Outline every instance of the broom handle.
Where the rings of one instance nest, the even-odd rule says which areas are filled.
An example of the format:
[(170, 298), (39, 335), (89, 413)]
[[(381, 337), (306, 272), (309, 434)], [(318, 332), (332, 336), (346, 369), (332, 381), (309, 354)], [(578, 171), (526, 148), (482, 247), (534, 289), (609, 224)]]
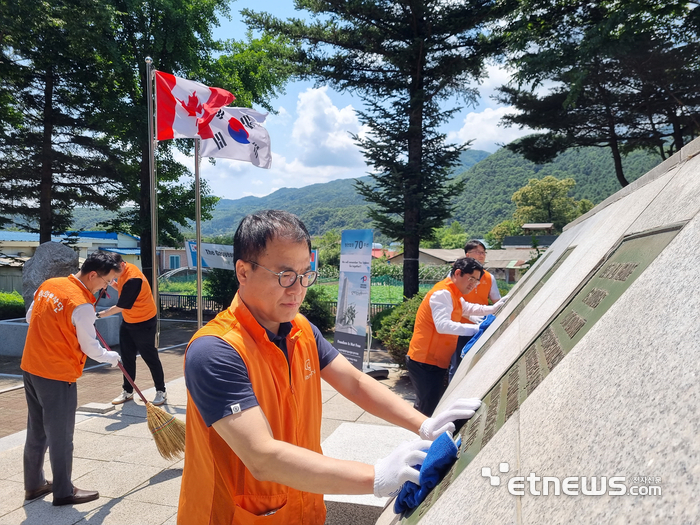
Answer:
[[(124, 376), (129, 382), (146, 405), (148, 402), (147, 400), (140, 390), (136, 385), (130, 376), (126, 371), (121, 362), (122, 361), (118, 361), (117, 364), (120, 369), (124, 375)], [(95, 329), (98, 338), (107, 350), (111, 350), (106, 342), (99, 332)]]
[[(137, 393), (145, 404), (149, 404), (147, 400), (125, 369), (121, 361), (118, 361), (117, 364), (124, 376), (132, 386)], [(95, 326), (96, 336), (101, 342), (107, 350), (111, 351), (111, 349), (99, 332)], [(97, 304), (104, 294), (105, 290), (106, 289), (102, 289), (95, 304), (96, 309)]]

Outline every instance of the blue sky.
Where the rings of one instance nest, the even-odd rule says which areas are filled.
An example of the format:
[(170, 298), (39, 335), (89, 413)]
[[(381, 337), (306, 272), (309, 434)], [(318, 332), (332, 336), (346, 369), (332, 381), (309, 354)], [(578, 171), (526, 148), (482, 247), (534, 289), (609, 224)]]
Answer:
[[(368, 169), (358, 147), (352, 142), (349, 133), (363, 133), (355, 111), (363, 106), (359, 97), (344, 93), (339, 93), (327, 86), (315, 88), (312, 82), (294, 82), (286, 86), (286, 93), (271, 102), (278, 114), (268, 116), (265, 124), (271, 139), (273, 159), (271, 169), (258, 168), (249, 163), (218, 158), (213, 166), (204, 158), (199, 173), (209, 184), (213, 194), (223, 198), (236, 199), (251, 195), (263, 196), (283, 187), (298, 187), (344, 178), (353, 178), (365, 175)], [(509, 77), (506, 71), (496, 65), (489, 65), (489, 77), (478, 87), (481, 97), (476, 107), (466, 107), (442, 127), (450, 142), (461, 143), (475, 138), (471, 148), (494, 152), (498, 147), (528, 133), (522, 130), (498, 126), (499, 119), (508, 112), (508, 108), (498, 104), (491, 97), (495, 88), (507, 82)], [(269, 12), (280, 18), (301, 17), (303, 12), (294, 11), (293, 0), (239, 0), (231, 3), (232, 20), (221, 20), (221, 26), (214, 32), (217, 38), (244, 39), (246, 29), (238, 12), (243, 8)], [(181, 155), (179, 159), (188, 166), (193, 166), (193, 159), (188, 159)]]

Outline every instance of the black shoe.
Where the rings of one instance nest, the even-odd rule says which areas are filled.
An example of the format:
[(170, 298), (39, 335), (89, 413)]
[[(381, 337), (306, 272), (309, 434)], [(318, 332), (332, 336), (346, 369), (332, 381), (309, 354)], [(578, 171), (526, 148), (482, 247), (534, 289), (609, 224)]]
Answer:
[(42, 497), (47, 494), (51, 493), (53, 489), (52, 482), (47, 480), (46, 480), (43, 486), (37, 489), (33, 490), (25, 490), (25, 501), (33, 500)]
[(67, 497), (59, 498), (54, 497), (53, 504), (55, 506), (71, 505), (80, 504), (95, 500), (99, 498), (99, 493), (96, 491), (87, 491), (73, 487), (73, 494)]

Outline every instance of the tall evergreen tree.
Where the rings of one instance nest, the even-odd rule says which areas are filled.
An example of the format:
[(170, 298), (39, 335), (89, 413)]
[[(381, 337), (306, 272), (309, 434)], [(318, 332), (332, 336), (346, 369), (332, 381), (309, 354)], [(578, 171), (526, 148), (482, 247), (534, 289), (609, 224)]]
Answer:
[[(698, 39), (700, 19), (697, 3), (678, 0), (601, 0), (594, 2), (579, 0), (520, 0), (518, 9), (502, 28), (509, 46), (511, 64), (515, 70), (513, 85), (501, 88), (500, 101), (513, 106), (519, 111), (506, 117), (504, 122), (541, 130), (547, 133), (530, 136), (508, 147), (535, 162), (548, 161), (570, 147), (593, 146), (610, 148), (614, 160), (616, 175), (621, 186), (627, 185), (621, 158), (634, 149), (648, 149), (666, 158), (700, 133), (700, 46)], [(547, 80), (555, 85), (544, 95), (539, 88)]]
[(96, 205), (114, 210), (124, 197), (118, 181), (125, 162), (123, 152), (110, 146), (99, 101), (99, 84), (109, 76), (97, 45), (110, 32), (110, 12), (98, 4), (84, 0), (70, 0), (62, 2), (41, 2), (37, 0), (0, 0), (0, 7), (0, 108), (0, 206), (1, 222), (8, 223), (11, 215), (23, 217), (26, 228), (40, 232), (40, 242), (50, 241), (52, 233), (65, 232), (70, 226), (72, 209), (79, 204)]
[(367, 137), (354, 137), (362, 147), (368, 164), (372, 166), (373, 184), (357, 183), (357, 191), (377, 206), (368, 212), (381, 232), (394, 239), (402, 239), (404, 246), (404, 294), (408, 299), (418, 292), (418, 250), (421, 239), (432, 238), (434, 228), (441, 227), (451, 213), (451, 200), (461, 189), (461, 184), (448, 182), (450, 169), (456, 164), (464, 145), (448, 144), (437, 128), (461, 108), (441, 109), (439, 102), (456, 95), (468, 103), (476, 101), (477, 91), (468, 83), (484, 77), (484, 59), (497, 50), (496, 42), (486, 36), (485, 29), (498, 15), (496, 7), (504, 8), (508, 1), (474, 0), (451, 2), (436, 0), (295, 0), (296, 7), (310, 12), (314, 19), (310, 24), (297, 19), (282, 21), (268, 14), (243, 11), (252, 26), (274, 34), (281, 34), (302, 45), (296, 60), (302, 73), (341, 90), (353, 91), (361, 97), (367, 108), (358, 115), (371, 131)]

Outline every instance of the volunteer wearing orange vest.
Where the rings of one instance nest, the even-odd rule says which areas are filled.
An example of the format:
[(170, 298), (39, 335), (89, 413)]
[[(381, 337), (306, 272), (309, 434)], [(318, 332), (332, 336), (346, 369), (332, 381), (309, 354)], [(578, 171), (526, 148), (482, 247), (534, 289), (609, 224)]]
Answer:
[[(310, 271), (310, 236), (298, 217), (283, 211), (267, 210), (243, 218), (234, 236), (234, 261), (240, 287), (229, 308), (195, 334), (186, 351), (184, 369), (188, 395), (186, 451), (177, 519), (179, 524), (323, 524), (326, 516), (323, 493), (391, 495), (397, 493), (404, 481), (419, 481), (414, 465), (421, 465), (431, 441), (447, 430), (454, 430), (453, 419), (469, 418), (480, 405), (480, 400), (459, 400), (451, 410), (435, 418), (427, 418), (375, 380), (355, 369), (298, 311), (307, 289), (316, 279), (316, 272)], [(424, 439), (405, 443), (374, 466), (322, 456), (320, 440), (322, 401), (321, 378), (362, 408), (390, 422), (418, 433)]]
[[(483, 276), (476, 288), (469, 293), (463, 296), (466, 302), (484, 305), (488, 305), (490, 299), (493, 304), (501, 299), (501, 295), (497, 285), (497, 281), (488, 271), (484, 270)], [(476, 260), (484, 267), (486, 259), (486, 246), (480, 241), (475, 239), (468, 242), (464, 247), (465, 257), (470, 257)], [(462, 349), (469, 341), (472, 336), (459, 336), (455, 353), (451, 359), (448, 376), (450, 382), (462, 360), (461, 353)], [(478, 324), (483, 319), (477, 318), (470, 319), (463, 317), (462, 322)]]
[[(124, 367), (132, 379), (136, 380), (136, 355), (140, 354), (150, 371), (157, 392), (152, 403), (157, 406), (164, 404), (167, 398), (163, 369), (155, 343), (157, 328), (157, 311), (154, 299), (146, 277), (139, 268), (129, 262), (122, 262), (121, 266), (123, 271), (116, 283), (115, 287), (119, 295), (117, 304), (96, 314), (99, 319), (121, 312), (123, 317), (123, 321), (120, 327), (120, 351)], [(116, 405), (133, 399), (133, 388), (130, 382), (124, 376), (123, 381), (123, 392), (111, 402)]]
[(463, 323), (461, 318), (476, 315), (487, 315), (498, 310), (501, 304), (486, 306), (467, 303), (462, 296), (473, 290), (479, 282), (483, 273), (483, 267), (473, 258), (462, 258), (455, 261), (449, 276), (435, 285), (421, 302), (416, 317), (414, 331), (406, 358), (406, 366), (417, 397), (414, 407), (422, 413), (428, 416), (432, 414), (445, 390), (445, 376), (459, 335), (472, 336), (478, 329), (478, 325)]
[[(66, 277), (49, 279), (40, 285), (26, 316), (29, 326), (21, 363), (25, 392), (28, 408), (27, 431), (24, 453), (24, 483), (26, 500), (32, 500), (53, 492), (53, 506), (85, 503), (99, 498), (98, 492), (82, 490), (74, 487), (71, 480), (75, 415), (77, 407), (77, 395), (76, 380), (81, 376), (87, 357), (116, 366), (120, 354), (103, 349), (96, 339), (94, 306), (95, 300), (94, 293), (104, 288), (118, 276), (122, 269), (113, 254), (97, 252), (88, 257), (77, 274)], [(45, 480), (43, 466), (47, 447), (49, 451), (53, 482)]]

